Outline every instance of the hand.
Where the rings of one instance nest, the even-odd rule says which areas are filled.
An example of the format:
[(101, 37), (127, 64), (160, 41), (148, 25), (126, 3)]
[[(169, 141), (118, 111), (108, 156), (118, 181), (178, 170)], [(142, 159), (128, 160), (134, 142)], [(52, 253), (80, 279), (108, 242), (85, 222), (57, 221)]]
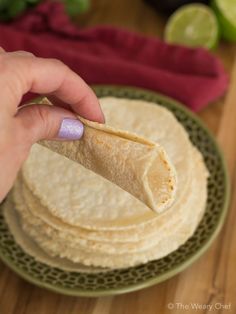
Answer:
[[(22, 164), (27, 157), (31, 147), (34, 143), (41, 139), (63, 138), (64, 139), (79, 139), (83, 133), (83, 126), (79, 120), (75, 120), (75, 112), (88, 119), (100, 122), (104, 122), (104, 118), (97, 99), (95, 95), (92, 91), (81, 78), (64, 64), (58, 60), (38, 58), (30, 53), (21, 51), (8, 53), (0, 48), (0, 165), (1, 169), (0, 186), (0, 202), (10, 189)], [(22, 97), (28, 91), (46, 95), (53, 98), (55, 106), (39, 105), (31, 105), (18, 107)]]

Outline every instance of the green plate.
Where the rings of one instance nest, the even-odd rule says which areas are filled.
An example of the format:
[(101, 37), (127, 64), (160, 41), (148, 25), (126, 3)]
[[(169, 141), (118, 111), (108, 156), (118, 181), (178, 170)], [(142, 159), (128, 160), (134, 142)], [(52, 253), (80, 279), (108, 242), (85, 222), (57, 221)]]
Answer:
[(90, 274), (75, 272), (68, 272), (57, 269), (35, 261), (32, 257), (23, 252), (21, 248), (17, 245), (8, 228), (0, 210), (0, 255), (2, 259), (8, 266), (25, 279), (37, 285), (63, 294), (81, 296), (99, 296), (120, 294), (144, 288), (161, 282), (175, 275), (183, 270), (203, 254), (215, 238), (222, 226), (226, 215), (229, 199), (229, 188), (228, 177), (224, 161), (221, 153), (213, 137), (198, 118), (180, 104), (171, 99), (150, 91), (135, 88), (108, 86), (96, 86), (94, 88), (98, 97), (110, 96), (144, 100), (157, 103), (167, 108), (172, 112), (187, 131), (193, 144), (196, 145), (203, 155), (210, 174), (208, 185), (208, 196), (205, 214), (193, 236), (183, 245), (177, 250), (163, 258), (146, 264), (122, 270), (111, 271), (106, 273)]

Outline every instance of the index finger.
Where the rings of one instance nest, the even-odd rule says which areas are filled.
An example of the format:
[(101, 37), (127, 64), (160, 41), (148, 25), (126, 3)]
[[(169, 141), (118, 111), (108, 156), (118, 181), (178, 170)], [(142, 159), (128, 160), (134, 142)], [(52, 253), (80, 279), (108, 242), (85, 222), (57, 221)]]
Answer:
[(14, 110), (16, 110), (22, 96), (29, 91), (40, 94), (50, 94), (55, 96), (70, 106), (72, 110), (87, 119), (100, 122), (104, 122), (104, 117), (97, 98), (91, 88), (84, 82), (82, 78), (60, 61), (55, 59), (45, 59), (27, 55), (27, 56), (11, 53), (2, 53), (0, 56), (0, 65), (1, 69), (0, 74), (0, 81), (1, 97), (2, 101)]

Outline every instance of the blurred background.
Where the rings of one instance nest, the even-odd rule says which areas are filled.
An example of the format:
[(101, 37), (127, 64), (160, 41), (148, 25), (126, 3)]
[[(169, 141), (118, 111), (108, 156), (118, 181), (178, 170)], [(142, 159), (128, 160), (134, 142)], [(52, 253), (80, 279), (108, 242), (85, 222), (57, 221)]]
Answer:
[[(210, 19), (212, 14), (216, 16), (220, 35), (218, 39), (224, 38), (232, 42), (236, 41), (236, 26), (234, 21), (236, 6), (235, 0), (214, 0), (210, 1), (206, 0), (193, 1), (189, 0), (116, 0), (111, 1), (107, 0), (52, 0), (51, 2), (59, 2), (63, 3), (66, 12), (71, 18), (82, 26), (102, 24), (106, 24), (124, 27), (131, 30), (139, 31), (145, 34), (154, 35), (162, 37), (167, 22), (171, 22), (169, 18), (176, 10), (180, 8), (180, 23), (174, 23), (173, 27), (174, 37), (178, 31), (182, 32), (186, 31), (186, 28), (190, 22), (197, 23), (196, 27), (200, 28), (202, 22), (205, 26), (205, 32), (208, 32), (209, 25), (206, 20)], [(0, 21), (11, 21), (22, 15), (29, 10), (43, 2), (50, 2), (44, 0), (0, 0)], [(204, 15), (203, 6), (196, 10), (196, 4), (203, 4), (208, 6), (208, 16)], [(189, 3), (193, 11), (189, 18), (185, 12)], [(189, 45), (194, 45), (194, 42), (191, 43), (191, 38), (189, 38)], [(170, 41), (178, 40), (178, 38), (172, 38)], [(199, 32), (198, 37), (204, 37)], [(205, 45), (203, 40), (199, 45)], [(184, 33), (178, 35), (184, 36)], [(198, 20), (196, 22), (196, 15)]]
[[(236, 27), (236, 0), (190, 1), (186, 0), (80, 0), (43, 1), (34, 0), (0, 0), (0, 19), (5, 26), (10, 25), (18, 31), (18, 27), (30, 30), (29, 23), (33, 18), (29, 15), (44, 3), (60, 3), (63, 7), (65, 14), (78, 29), (82, 31), (88, 27), (95, 27), (104, 25), (121, 29), (162, 40), (168, 44), (177, 44), (181, 47), (202, 47), (213, 57), (218, 57), (214, 62), (221, 62), (227, 74), (230, 75), (235, 55)], [(225, 86), (221, 86), (222, 92), (210, 95), (208, 103), (214, 103), (214, 111), (211, 106), (206, 106), (206, 101), (201, 106), (200, 116), (207, 122), (212, 130), (216, 131), (219, 117), (221, 113), (223, 100), (221, 96), (225, 90)], [(95, 68), (93, 77), (87, 75), (86, 69), (79, 74), (90, 83), (123, 83), (123, 85), (134, 85), (151, 89), (164, 93), (171, 97), (175, 97), (175, 91), (170, 92), (151, 86), (145, 86), (140, 77), (140, 84), (135, 84), (134, 80), (121, 80), (117, 81), (110, 79), (98, 80), (94, 78), (99, 71)], [(34, 14), (34, 25), (38, 23), (35, 17), (39, 12), (42, 16), (41, 20), (45, 25), (49, 24), (49, 19), (53, 20), (53, 32), (64, 31), (64, 26), (60, 23), (61, 15), (57, 18), (57, 11), (44, 13), (51, 9), (47, 7)], [(118, 43), (116, 47), (111, 46), (106, 49), (106, 55), (103, 56), (103, 47), (99, 48), (98, 56), (103, 59), (111, 60), (115, 53), (119, 54), (118, 58), (123, 58), (125, 54), (129, 54), (129, 61), (140, 63), (140, 59), (135, 59), (138, 52), (133, 52), (134, 47), (129, 51), (117, 52)], [(0, 41), (1, 45), (9, 46), (9, 49), (20, 49), (38, 51), (34, 44), (26, 46), (23, 39), (20, 44), (14, 44), (17, 40), (10, 35), (6, 35), (7, 39)], [(178, 72), (186, 71), (188, 60), (184, 57), (178, 57)], [(168, 63), (173, 68), (173, 59), (177, 58), (174, 52), (172, 59), (171, 47), (164, 66), (168, 68)], [(78, 61), (73, 56), (69, 60), (69, 65), (80, 61), (80, 48), (75, 48), (72, 54), (78, 52)], [(207, 63), (203, 60), (201, 66), (197, 62), (195, 68), (211, 68), (212, 60)], [(208, 75), (213, 75), (219, 80), (222, 76), (222, 70), (218, 71), (217, 65), (213, 74), (209, 71)], [(152, 65), (155, 60), (155, 53), (157, 53), (157, 63), (159, 58), (157, 48), (146, 48), (152, 51)], [(91, 44), (91, 35), (79, 33), (77, 42), (84, 41), (86, 45), (85, 37), (89, 35)], [(63, 61), (68, 63), (68, 58), (63, 60), (64, 55), (57, 55), (55, 51), (47, 56), (62, 57)], [(39, 40), (37, 26), (35, 31), (32, 27), (31, 33)], [(120, 41), (126, 43), (128, 35), (122, 33)], [(96, 37), (96, 47), (98, 47), (103, 33)], [(49, 41), (43, 43), (49, 47), (54, 45)], [(28, 26), (25, 26), (24, 21), (28, 14)], [(188, 101), (177, 96), (178, 100), (187, 103)], [(108, 77), (106, 72), (99, 76)], [(107, 58), (108, 50), (113, 52)], [(130, 60), (132, 52), (135, 60)], [(190, 61), (192, 69), (195, 61)], [(62, 36), (67, 37), (66, 30)], [(83, 67), (78, 63), (79, 70)], [(176, 63), (173, 69), (176, 73)], [(88, 49), (84, 52), (89, 55)], [(210, 113), (212, 118), (207, 119)], [(219, 85), (215, 85), (217, 91)], [(209, 93), (213, 89), (209, 87)], [(162, 69), (162, 64), (158, 66)], [(151, 41), (147, 42), (150, 46)], [(90, 60), (87, 65), (89, 68)], [(65, 53), (69, 45), (68, 43)]]
[[(139, 35), (150, 36), (155, 39), (159, 39), (168, 44), (177, 44), (181, 47), (191, 47), (196, 48), (201, 47), (213, 57), (217, 57), (207, 63), (204, 57), (200, 64), (196, 62), (194, 72), (194, 59), (188, 64), (188, 58), (178, 56), (167, 47), (168, 56), (165, 60), (165, 66), (162, 60), (158, 62), (158, 47), (145, 49), (152, 53), (152, 67), (155, 62), (155, 52), (157, 56), (158, 70), (165, 68), (174, 72), (193, 71), (194, 76), (197, 68), (211, 68), (207, 76), (214, 76), (219, 82), (225, 74), (222, 69), (219, 70), (218, 65), (212, 66), (212, 63), (221, 62), (226, 72), (230, 77), (235, 55), (236, 27), (236, 0), (213, 0), (209, 1), (169, 0), (67, 0), (56, 1), (24, 0), (0, 0), (0, 19), (2, 26), (0, 24), (0, 45), (5, 46), (7, 50), (21, 49), (26, 50), (31, 50), (39, 55), (41, 51), (36, 47), (35, 42), (28, 44), (18, 38), (27, 29), (38, 41), (40, 33), (37, 29), (37, 15), (41, 15), (41, 23), (47, 28), (52, 19), (50, 33), (58, 31), (64, 32), (62, 36), (69, 41), (64, 51), (65, 55), (71, 44), (71, 50), (66, 57), (54, 50), (56, 46), (50, 41), (41, 40), (40, 45), (47, 45), (48, 55), (44, 53), (42, 56), (51, 56), (60, 58), (75, 70), (81, 69), (79, 73), (90, 85), (95, 83), (132, 85), (155, 90), (177, 99), (188, 105), (188, 99), (175, 96), (179, 92), (160, 89), (152, 84), (144, 84), (147, 78), (140, 77), (140, 83), (136, 80), (123, 78), (115, 80), (117, 72), (110, 73), (110, 77), (107, 72), (102, 71), (102, 66), (96, 68), (97, 60), (92, 65), (89, 48), (82, 53), (89, 55), (87, 67), (81, 65), (80, 46), (77, 48), (73, 47), (67, 32), (68, 26), (64, 27), (57, 10), (50, 12), (51, 8), (42, 7), (43, 3), (57, 3), (63, 6), (64, 12), (73, 25), (77, 27), (78, 31), (82, 31), (92, 27), (98, 27), (104, 25), (133, 32)], [(207, 96), (196, 111), (200, 110), (199, 114), (207, 123), (215, 133), (222, 111), (223, 95), (226, 88), (225, 83), (220, 85), (208, 86), (209, 93), (214, 92), (208, 97), (204, 81), (202, 85), (204, 92), (203, 99)], [(118, 51), (119, 42), (114, 47), (106, 41), (106, 54), (104, 55), (103, 43), (99, 46), (103, 34), (95, 35), (91, 33), (78, 33), (76, 41), (84, 46), (92, 41), (90, 36), (94, 36), (96, 48), (92, 58), (96, 55), (105, 62), (113, 60), (115, 54), (124, 61), (136, 62), (135, 66), (141, 63), (139, 56), (139, 51), (134, 51), (135, 47), (129, 48), (129, 51)], [(9, 26), (22, 32), (13, 35), (6, 33), (4, 40), (3, 26)], [(127, 34), (121, 33), (119, 41), (124, 43), (128, 42)], [(191, 94), (189, 100), (191, 104), (191, 98), (195, 98), (197, 94)], [(31, 26), (33, 18), (35, 29)], [(144, 54), (141, 61), (145, 62)], [(150, 46), (151, 40), (146, 42)], [(61, 47), (65, 47), (65, 40)], [(133, 52), (134, 59), (130, 59)], [(77, 68), (72, 66), (78, 63)], [(74, 56), (77, 52), (78, 59)], [(148, 68), (149, 74), (152, 69)], [(27, 16), (27, 23), (24, 22)], [(190, 103), (189, 108), (193, 109)], [(157, 77), (157, 82), (161, 79)], [(166, 85), (170, 85), (169, 80)]]

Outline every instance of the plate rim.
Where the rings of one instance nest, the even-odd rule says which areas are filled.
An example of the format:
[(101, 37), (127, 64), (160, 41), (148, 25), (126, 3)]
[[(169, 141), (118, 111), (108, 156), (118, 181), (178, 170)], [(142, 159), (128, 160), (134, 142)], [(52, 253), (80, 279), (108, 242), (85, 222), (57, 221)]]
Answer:
[[(152, 278), (143, 281), (139, 283), (130, 284), (124, 287), (94, 290), (87, 290), (76, 288), (69, 289), (44, 282), (39, 279), (35, 278), (28, 274), (28, 272), (18, 267), (0, 250), (0, 257), (3, 262), (6, 265), (18, 275), (27, 281), (41, 288), (42, 288), (65, 295), (87, 297), (98, 297), (116, 295), (127, 293), (150, 287), (171, 278), (184, 270), (191, 265), (207, 251), (207, 250), (218, 235), (225, 221), (226, 215), (228, 211), (231, 191), (230, 186), (229, 174), (224, 156), (213, 134), (199, 117), (180, 102), (172, 98), (151, 90), (130, 86), (101, 84), (97, 84), (91, 86), (95, 93), (100, 89), (104, 89), (107, 88), (117, 90), (128, 90), (129, 92), (136, 91), (153, 95), (164, 101), (170, 102), (173, 106), (182, 111), (199, 125), (207, 134), (211, 141), (212, 141), (217, 152), (220, 157), (224, 174), (224, 184), (225, 188), (224, 201), (220, 217), (211, 235), (205, 240), (200, 248), (195, 252), (188, 256), (186, 260), (182, 262), (178, 265), (162, 274)], [(110, 98), (115, 96), (106, 96)]]

